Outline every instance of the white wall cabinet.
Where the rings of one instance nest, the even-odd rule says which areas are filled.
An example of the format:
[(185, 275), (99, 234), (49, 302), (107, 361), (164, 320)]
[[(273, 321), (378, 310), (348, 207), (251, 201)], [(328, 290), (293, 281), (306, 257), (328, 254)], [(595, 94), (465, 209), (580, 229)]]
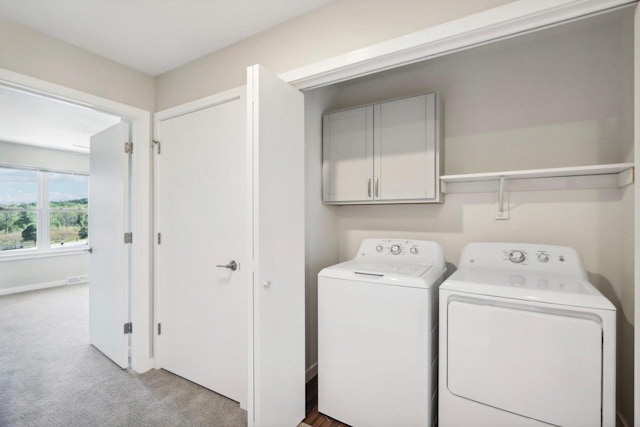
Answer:
[(442, 152), (441, 111), (437, 94), (431, 93), (326, 114), (323, 118), (323, 201), (328, 204), (427, 203), (441, 202), (439, 183), (442, 162), (440, 158)]

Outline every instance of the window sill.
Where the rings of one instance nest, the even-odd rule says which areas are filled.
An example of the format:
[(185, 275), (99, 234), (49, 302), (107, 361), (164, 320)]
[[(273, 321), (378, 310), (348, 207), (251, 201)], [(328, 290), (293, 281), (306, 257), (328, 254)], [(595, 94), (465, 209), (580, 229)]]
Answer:
[(89, 246), (83, 246), (83, 247), (64, 249), (58, 249), (46, 251), (31, 251), (28, 249), (20, 253), (0, 254), (0, 262), (24, 260), (65, 256), (79, 255), (86, 254), (86, 250), (89, 249)]

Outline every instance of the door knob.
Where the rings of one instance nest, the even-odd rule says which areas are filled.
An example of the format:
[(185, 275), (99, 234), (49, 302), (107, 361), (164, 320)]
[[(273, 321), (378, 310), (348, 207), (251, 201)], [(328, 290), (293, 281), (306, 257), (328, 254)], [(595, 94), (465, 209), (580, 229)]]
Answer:
[(238, 263), (234, 260), (233, 260), (228, 263), (229, 264), (223, 265), (216, 265), (216, 267), (222, 268), (226, 268), (231, 270), (232, 271), (236, 271), (238, 267)]

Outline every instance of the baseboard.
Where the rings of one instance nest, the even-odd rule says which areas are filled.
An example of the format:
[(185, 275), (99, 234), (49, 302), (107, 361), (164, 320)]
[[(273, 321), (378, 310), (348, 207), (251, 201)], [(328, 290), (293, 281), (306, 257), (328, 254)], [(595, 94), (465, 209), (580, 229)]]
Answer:
[(5, 295), (18, 293), (36, 290), (55, 287), (67, 285), (67, 279), (48, 282), (29, 285), (14, 287), (10, 288), (0, 289), (0, 295)]
[(309, 382), (313, 377), (317, 376), (318, 370), (318, 366), (317, 362), (313, 364), (306, 370), (306, 382)]
[(620, 412), (619, 411), (616, 413), (619, 425), (620, 425), (623, 427), (629, 427), (629, 424)]

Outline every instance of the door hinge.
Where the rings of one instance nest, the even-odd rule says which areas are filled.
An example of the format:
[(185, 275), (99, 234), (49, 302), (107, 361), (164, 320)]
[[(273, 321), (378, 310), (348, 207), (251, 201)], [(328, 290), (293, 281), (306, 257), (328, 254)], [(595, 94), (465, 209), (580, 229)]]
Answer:
[(132, 232), (128, 232), (124, 233), (124, 243), (127, 244), (132, 244)]
[(161, 244), (161, 233), (157, 233), (157, 243), (158, 245)]
[(161, 154), (161, 142), (157, 140), (153, 140), (153, 142), (157, 147), (157, 154)]
[(161, 327), (161, 323), (158, 323), (157, 328), (157, 334), (160, 335), (161, 335), (162, 329)]
[(128, 322), (124, 324), (124, 334), (132, 334), (132, 322)]
[(124, 145), (124, 150), (126, 154), (132, 154), (133, 150), (133, 143), (129, 142), (126, 142)]

